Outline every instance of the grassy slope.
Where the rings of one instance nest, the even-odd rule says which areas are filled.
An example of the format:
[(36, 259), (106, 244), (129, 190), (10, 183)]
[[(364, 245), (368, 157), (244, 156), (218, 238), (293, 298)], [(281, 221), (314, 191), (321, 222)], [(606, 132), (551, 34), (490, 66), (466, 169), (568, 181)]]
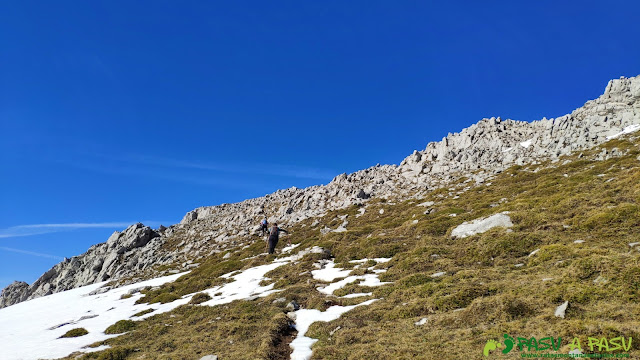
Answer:
[[(331, 323), (314, 323), (307, 335), (321, 340), (314, 345), (314, 359), (365, 359), (415, 358), (426, 359), (481, 358), (482, 348), (488, 339), (502, 340), (502, 335), (571, 338), (630, 336), (634, 338), (632, 356), (640, 356), (640, 305), (640, 251), (630, 248), (628, 243), (640, 241), (640, 167), (638, 145), (625, 140), (613, 140), (602, 147), (629, 150), (628, 155), (605, 161), (586, 160), (601, 150), (586, 151), (584, 157), (572, 156), (569, 164), (546, 164), (512, 168), (493, 179), (490, 184), (471, 188), (455, 196), (471, 183), (461, 182), (433, 192), (425, 199), (392, 203), (375, 200), (369, 203), (364, 215), (356, 219), (357, 207), (329, 213), (315, 228), (310, 219), (292, 227), (292, 243), (302, 243), (299, 249), (317, 245), (330, 249), (337, 263), (348, 266), (347, 260), (369, 257), (393, 257), (392, 261), (379, 266), (390, 269), (379, 278), (394, 283), (373, 289), (351, 285), (338, 291), (336, 295), (373, 290), (373, 297), (382, 299), (369, 306), (356, 308)], [(133, 332), (106, 341), (114, 349), (85, 357), (111, 359), (197, 359), (207, 354), (217, 354), (222, 359), (279, 359), (288, 357), (284, 334), (287, 323), (282, 304), (271, 303), (276, 298), (294, 299), (305, 307), (323, 309), (334, 304), (350, 305), (366, 299), (342, 299), (323, 296), (314, 288), (321, 283), (306, 273), (320, 255), (313, 255), (294, 265), (283, 266), (268, 274), (283, 291), (263, 299), (236, 302), (213, 308), (187, 304), (170, 313), (157, 315), (139, 323)], [(273, 260), (264, 256), (246, 261), (240, 260), (263, 252), (264, 242), (257, 241), (224, 261), (221, 254), (211, 257), (195, 270), (174, 283), (148, 294), (144, 301), (162, 301), (204, 289), (220, 282), (219, 275), (237, 269), (258, 265)], [(509, 210), (514, 225), (512, 233), (500, 228), (464, 239), (450, 239), (450, 231), (461, 222)], [(342, 221), (336, 216), (348, 214), (349, 231), (321, 236), (319, 229), (326, 225), (335, 229)], [(554, 317), (554, 309), (564, 301), (569, 301), (566, 319)], [(431, 213), (424, 215), (427, 208), (415, 205), (428, 200), (436, 202)], [(516, 358), (520, 353), (513, 351), (508, 355), (492, 355), (497, 358)], [(429, 319), (425, 326), (413, 325), (424, 316)], [(446, 276), (433, 278), (429, 275), (446, 270)], [(540, 248), (534, 256), (527, 255)]]

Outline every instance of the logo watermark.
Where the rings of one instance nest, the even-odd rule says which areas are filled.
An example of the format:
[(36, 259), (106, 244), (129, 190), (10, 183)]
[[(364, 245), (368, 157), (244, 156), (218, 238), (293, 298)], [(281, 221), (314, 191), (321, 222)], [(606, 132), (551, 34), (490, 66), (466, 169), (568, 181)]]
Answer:
[[(629, 353), (619, 353), (623, 351), (627, 352), (631, 349), (632, 341), (631, 337), (627, 338), (620, 336), (612, 338), (600, 337), (587, 337), (586, 342), (582, 342), (580, 337), (574, 337), (571, 342), (567, 342), (569, 349), (569, 354), (563, 354), (551, 353), (551, 351), (558, 352), (562, 345), (562, 337), (544, 337), (539, 339), (535, 337), (526, 338), (520, 337), (515, 338), (504, 333), (502, 343), (493, 339), (488, 340), (483, 349), (483, 356), (488, 357), (492, 354), (507, 354), (513, 351), (520, 351), (523, 358), (629, 358)], [(587, 351), (591, 352), (586, 354), (582, 351)], [(584, 350), (582, 344), (585, 344)]]

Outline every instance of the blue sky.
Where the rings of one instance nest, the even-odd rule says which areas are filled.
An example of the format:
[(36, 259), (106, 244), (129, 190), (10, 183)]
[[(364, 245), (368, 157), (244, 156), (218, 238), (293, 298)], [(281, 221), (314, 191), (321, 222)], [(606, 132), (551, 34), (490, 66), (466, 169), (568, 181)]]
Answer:
[(640, 10), (638, 2), (504, 1), (365, 1), (235, 1), (231, 2), (119, 1), (4, 1), (0, 9), (0, 288), (17, 279), (32, 282), (63, 257), (80, 254), (130, 223), (140, 221), (152, 225), (177, 223), (192, 208), (261, 196), (281, 188), (329, 183), (333, 176), (382, 163), (399, 163), (404, 157), (432, 142), (490, 116), (527, 120), (561, 116), (602, 93), (609, 78), (640, 75), (640, 27), (635, 16)]

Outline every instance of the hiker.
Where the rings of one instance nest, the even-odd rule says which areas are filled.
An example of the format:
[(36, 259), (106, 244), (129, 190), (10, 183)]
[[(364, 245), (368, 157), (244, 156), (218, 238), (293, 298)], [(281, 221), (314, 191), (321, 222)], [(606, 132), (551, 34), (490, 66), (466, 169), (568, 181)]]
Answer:
[[(280, 232), (284, 232), (288, 234), (288, 231), (285, 230), (278, 227), (277, 223), (273, 223), (273, 224), (270, 230), (268, 240), (267, 239), (268, 252), (269, 254), (273, 254), (278, 241)], [(289, 240), (287, 245), (291, 245), (290, 240)]]
[(262, 221), (261, 219), (260, 227), (260, 231), (262, 231), (262, 236), (264, 236), (267, 234), (268, 230), (268, 222), (266, 216)]

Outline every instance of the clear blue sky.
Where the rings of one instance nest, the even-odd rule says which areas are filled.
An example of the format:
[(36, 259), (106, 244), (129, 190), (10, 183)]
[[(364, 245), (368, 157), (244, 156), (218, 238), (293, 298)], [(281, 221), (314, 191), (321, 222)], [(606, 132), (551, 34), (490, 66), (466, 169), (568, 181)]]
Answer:
[(111, 233), (139, 220), (154, 226), (175, 224), (190, 209), (261, 196), (281, 188), (328, 183), (333, 176), (382, 163), (398, 163), (413, 151), (489, 116), (528, 120), (561, 116), (602, 93), (609, 79), (640, 74), (639, 2), (541, 1), (364, 1), (144, 1), (3, 1), (0, 10), (0, 288), (17, 279), (32, 282), (61, 258), (83, 253), (90, 245), (105, 241)]

